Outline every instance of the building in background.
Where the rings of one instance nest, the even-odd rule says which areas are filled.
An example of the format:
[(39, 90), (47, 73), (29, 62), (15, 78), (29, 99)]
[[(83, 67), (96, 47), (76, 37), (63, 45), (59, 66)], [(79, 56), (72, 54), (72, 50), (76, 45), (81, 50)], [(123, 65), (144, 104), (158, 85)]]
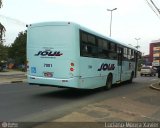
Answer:
[(149, 59), (150, 57), (150, 55), (145, 55), (144, 57), (144, 54), (142, 58), (143, 58), (142, 62), (143, 60), (142, 64), (146, 66), (151, 66), (152, 65), (152, 61), (151, 63)]
[(150, 62), (152, 63), (152, 66), (156, 66), (156, 67), (160, 66), (160, 38), (159, 40), (155, 40), (150, 43), (150, 48), (149, 61)]

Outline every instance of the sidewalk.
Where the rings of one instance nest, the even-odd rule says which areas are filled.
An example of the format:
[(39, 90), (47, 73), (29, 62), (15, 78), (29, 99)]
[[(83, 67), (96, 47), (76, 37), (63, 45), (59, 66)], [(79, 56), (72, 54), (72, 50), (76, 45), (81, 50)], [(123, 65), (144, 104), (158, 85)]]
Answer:
[[(70, 113), (67, 114), (60, 118), (53, 120), (49, 123), (47, 123), (34, 127), (37, 128), (50, 128), (54, 127), (59, 128), (82, 128), (80, 127), (89, 128), (104, 128), (106, 124), (104, 123), (107, 122), (136, 122), (160, 122), (160, 104), (159, 100), (160, 98), (160, 94), (159, 92), (149, 88), (150, 87), (145, 87), (147, 88), (144, 88), (139, 91), (133, 92), (129, 94), (124, 94), (123, 96), (117, 97), (112, 98), (94, 103), (90, 104)], [(156, 124), (156, 128), (160, 127), (160, 124)]]
[(0, 84), (7, 83), (11, 83), (22, 82), (26, 82), (26, 72), (23, 72), (14, 70), (10, 70), (5, 72), (0, 72)]
[(150, 85), (151, 88), (157, 90), (159, 90), (160, 92), (160, 82), (156, 83), (154, 83)]

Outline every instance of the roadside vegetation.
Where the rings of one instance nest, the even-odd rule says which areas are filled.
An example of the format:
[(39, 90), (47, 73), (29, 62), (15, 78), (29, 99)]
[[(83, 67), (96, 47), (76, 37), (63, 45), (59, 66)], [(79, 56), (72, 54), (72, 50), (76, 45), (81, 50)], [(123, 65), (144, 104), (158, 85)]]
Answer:
[(0, 45), (0, 71), (10, 68), (8, 69), (17, 69), (24, 70), (26, 63), (26, 43), (27, 33), (25, 30), (24, 32), (20, 32), (13, 43), (9, 46), (3, 44), (5, 43), (1, 42)]
[[(12, 68), (19, 69), (24, 70), (24, 69), (26, 62), (26, 31), (22, 32), (20, 32), (14, 41), (10, 46), (4, 44), (5, 40), (5, 32), (7, 31), (4, 25), (0, 22), (0, 71), (4, 71), (9, 68), (14, 69)], [(3, 2), (4, 1), (0, 0), (0, 8), (4, 7), (3, 6)]]

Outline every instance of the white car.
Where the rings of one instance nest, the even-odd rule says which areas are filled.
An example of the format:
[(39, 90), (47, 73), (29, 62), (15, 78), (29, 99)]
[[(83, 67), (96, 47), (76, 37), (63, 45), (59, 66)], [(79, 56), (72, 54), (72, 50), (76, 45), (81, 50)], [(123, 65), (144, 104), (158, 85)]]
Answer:
[(155, 71), (154, 67), (150, 66), (145, 66), (141, 68), (140, 74), (141, 76), (146, 75), (144, 76), (148, 75), (152, 76), (156, 76), (156, 69)]

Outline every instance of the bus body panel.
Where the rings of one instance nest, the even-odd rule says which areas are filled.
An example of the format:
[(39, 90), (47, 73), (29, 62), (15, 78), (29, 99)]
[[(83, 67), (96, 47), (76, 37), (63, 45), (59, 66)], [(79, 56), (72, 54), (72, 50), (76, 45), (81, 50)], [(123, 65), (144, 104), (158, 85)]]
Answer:
[(122, 70), (121, 77), (121, 81), (126, 81), (130, 79), (132, 72), (134, 72), (135, 67), (135, 63), (133, 62), (127, 61), (123, 61), (122, 64)]
[[(76, 35), (76, 27), (69, 24), (45, 23), (47, 24), (43, 24), (33, 25), (28, 29), (27, 44), (27, 56), (29, 68), (28, 71), (28, 82), (31, 83), (54, 85), (63, 85), (62, 80), (68, 80), (69, 81), (78, 76), (79, 72), (78, 67), (79, 62), (77, 60), (77, 53), (79, 53), (79, 48), (75, 45), (78, 45), (74, 42), (77, 40), (78, 35)], [(73, 68), (74, 71), (70, 71), (72, 70), (69, 68)], [(62, 81), (58, 84), (59, 80), (61, 80)]]
[[(113, 82), (114, 84), (117, 79), (117, 75), (118, 71), (116, 64), (117, 65), (116, 61), (112, 60), (109, 60), (101, 59), (101, 62), (100, 59), (96, 58), (80, 57), (80, 73), (81, 79), (80, 84), (85, 87), (86, 85), (89, 88), (96, 88), (101, 87), (106, 85), (106, 80), (109, 73), (112, 73), (114, 76)], [(108, 70), (106, 66), (107, 64), (109, 65), (114, 64), (115, 66), (115, 68), (113, 70), (109, 69)]]
[[(122, 63), (122, 67), (118, 65), (116, 60), (110, 60), (102, 59), (100, 60), (96, 58), (80, 57), (80, 75), (81, 77), (80, 81), (80, 85), (84, 88), (96, 88), (101, 87), (106, 85), (106, 81), (109, 73), (110, 75), (110, 72), (113, 76), (113, 78), (112, 83), (115, 84), (120, 81), (120, 82), (129, 80), (131, 76), (131, 73), (134, 72), (135, 65), (134, 62), (127, 62), (123, 61)], [(122, 68), (122, 72), (119, 72), (118, 68)], [(114, 65), (114, 67), (112, 70), (111, 65)], [(108, 65), (110, 65), (110, 67), (105, 67)], [(118, 76), (122, 75), (121, 76), (121, 77)]]

